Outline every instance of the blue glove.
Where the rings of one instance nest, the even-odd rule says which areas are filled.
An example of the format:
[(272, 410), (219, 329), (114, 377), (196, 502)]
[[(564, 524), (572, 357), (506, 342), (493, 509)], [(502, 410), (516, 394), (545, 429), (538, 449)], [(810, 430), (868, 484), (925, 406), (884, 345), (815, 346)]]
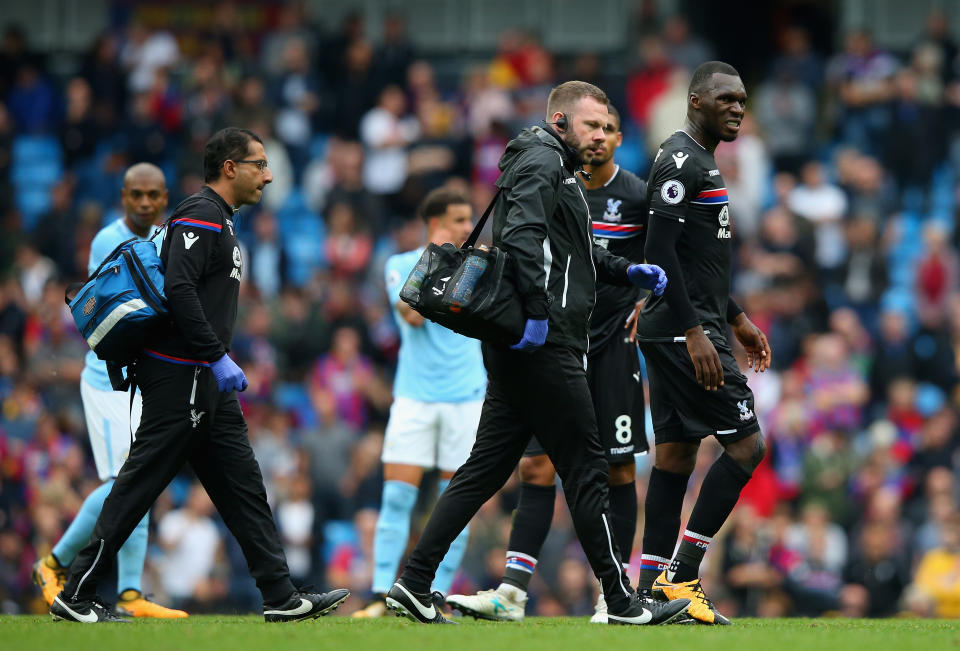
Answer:
[(226, 354), (216, 361), (211, 363), (210, 367), (216, 379), (219, 391), (224, 392), (229, 392), (234, 390), (243, 391), (247, 388), (248, 384), (247, 380), (241, 368)]
[(513, 350), (517, 350), (527, 352), (532, 352), (544, 345), (548, 332), (548, 319), (526, 319), (523, 335), (520, 341), (516, 344), (509, 347)]
[(659, 296), (662, 294), (667, 284), (667, 278), (666, 274), (659, 266), (651, 264), (633, 264), (628, 267), (627, 271), (627, 275), (630, 281), (635, 285), (642, 288), (652, 290), (654, 295)]

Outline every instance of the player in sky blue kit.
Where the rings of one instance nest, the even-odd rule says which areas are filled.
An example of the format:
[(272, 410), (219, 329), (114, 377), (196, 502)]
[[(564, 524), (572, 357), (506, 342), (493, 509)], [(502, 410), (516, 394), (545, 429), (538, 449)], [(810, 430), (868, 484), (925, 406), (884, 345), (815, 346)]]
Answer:
[[(90, 493), (66, 531), (50, 553), (36, 562), (33, 574), (34, 582), (39, 586), (49, 606), (62, 588), (68, 567), (79, 550), (87, 544), (104, 501), (129, 451), (132, 433), (139, 425), (142, 401), (139, 391), (135, 396), (132, 411), (128, 393), (113, 391), (105, 364), (90, 350), (86, 356), (80, 387), (88, 433), (98, 474), (103, 484)], [(99, 231), (91, 243), (88, 273), (93, 273), (101, 263), (119, 244), (132, 238), (147, 239), (154, 235), (167, 207), (168, 195), (164, 175), (158, 167), (149, 163), (139, 163), (127, 169), (121, 194), (124, 215)], [(144, 516), (117, 554), (118, 592), (117, 612), (136, 617), (180, 618), (188, 616), (184, 611), (166, 608), (145, 598), (142, 592), (141, 579), (147, 548), (149, 514)], [(159, 250), (162, 240), (162, 233), (153, 238)]]
[[(474, 443), (486, 386), (486, 381), (479, 341), (465, 337), (425, 319), (399, 299), (399, 291), (423, 252), (422, 248), (392, 256), (385, 266), (386, 287), (400, 327), (401, 345), (394, 387), (394, 400), (386, 429), (382, 459), (384, 463), (384, 488), (374, 541), (373, 599), (354, 617), (376, 617), (386, 614), (385, 594), (396, 580), (399, 563), (408, 543), (411, 513), (416, 502), (424, 470), (436, 468), (440, 471), (439, 491), (443, 492), (454, 473), (467, 458)], [(428, 242), (462, 244), (472, 231), (471, 205), (465, 196), (441, 187), (426, 196), (419, 212), (427, 224)], [(469, 531), (466, 527), (453, 542), (438, 568), (433, 583), (434, 590), (446, 595), (450, 589), (466, 548)]]

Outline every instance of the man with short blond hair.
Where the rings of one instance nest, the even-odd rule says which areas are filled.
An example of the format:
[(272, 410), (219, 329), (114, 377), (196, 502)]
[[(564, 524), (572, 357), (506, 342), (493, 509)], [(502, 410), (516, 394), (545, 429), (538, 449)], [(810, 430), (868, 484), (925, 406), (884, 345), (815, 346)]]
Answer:
[(643, 602), (630, 586), (611, 533), (608, 509), (608, 474), (585, 372), (589, 327), (597, 279), (624, 286), (634, 285), (662, 292), (667, 280), (658, 267), (633, 264), (593, 244), (587, 204), (577, 174), (582, 163), (605, 143), (608, 114), (606, 94), (586, 82), (567, 82), (552, 90), (544, 127), (527, 128), (508, 144), (499, 164), (502, 173), (496, 184), (503, 190), (493, 211), (493, 243), (513, 259), (514, 282), (521, 301), (525, 325), (521, 340), (509, 347), (483, 342), (482, 349), (489, 379), (475, 446), (441, 497), (402, 574), (387, 594), (386, 605), (420, 623), (446, 623), (429, 592), (434, 573), (450, 544), (478, 510), (508, 479), (532, 436), (536, 435), (559, 474), (579, 539), (594, 572), (601, 583), (609, 609), (608, 622), (619, 624), (654, 624), (670, 621), (686, 610), (690, 601)]

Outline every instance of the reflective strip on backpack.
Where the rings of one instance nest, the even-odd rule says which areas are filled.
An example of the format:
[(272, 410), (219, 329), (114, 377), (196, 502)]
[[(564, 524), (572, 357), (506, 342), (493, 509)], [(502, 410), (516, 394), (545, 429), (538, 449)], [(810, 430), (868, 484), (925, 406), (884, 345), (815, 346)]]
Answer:
[(97, 327), (93, 333), (87, 340), (89, 346), (93, 350), (118, 322), (130, 313), (146, 308), (147, 306), (143, 300), (138, 298), (126, 302), (113, 309), (110, 313)]

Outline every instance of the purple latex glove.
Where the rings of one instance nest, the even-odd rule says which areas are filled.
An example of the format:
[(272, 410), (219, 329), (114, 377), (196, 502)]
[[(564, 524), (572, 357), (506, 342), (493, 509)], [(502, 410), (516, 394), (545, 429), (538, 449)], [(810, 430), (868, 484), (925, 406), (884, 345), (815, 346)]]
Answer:
[(628, 267), (627, 271), (627, 275), (630, 281), (635, 285), (642, 288), (652, 290), (655, 296), (661, 296), (668, 282), (666, 274), (659, 266), (651, 264), (633, 264)]
[(532, 352), (544, 345), (548, 332), (548, 319), (526, 319), (523, 335), (520, 341), (516, 344), (509, 347), (513, 350), (517, 350), (525, 352)]
[(249, 384), (241, 368), (226, 354), (216, 361), (211, 363), (210, 367), (216, 379), (219, 391), (224, 392), (229, 392), (235, 390), (243, 392)]

